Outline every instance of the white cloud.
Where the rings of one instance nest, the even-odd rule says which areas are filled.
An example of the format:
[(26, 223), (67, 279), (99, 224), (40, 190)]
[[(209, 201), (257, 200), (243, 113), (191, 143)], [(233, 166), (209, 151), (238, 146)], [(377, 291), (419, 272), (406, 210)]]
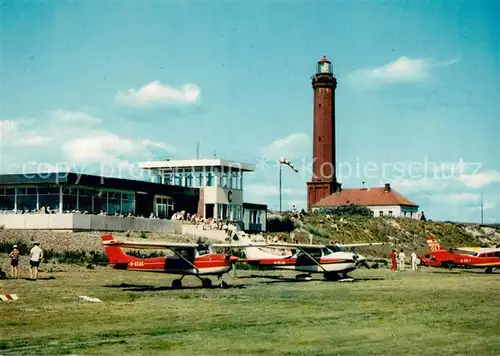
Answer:
[(54, 140), (52, 138), (39, 135), (34, 135), (32, 136), (27, 136), (21, 140), (16, 141), (14, 145), (21, 146), (39, 146), (44, 145)]
[[(496, 204), (491, 202), (484, 202), (482, 208), (480, 205), (472, 207), (471, 210), (475, 211), (488, 210), (492, 209), (496, 207)], [(495, 218), (495, 222), (497, 222), (496, 220)]]
[(308, 135), (304, 133), (293, 133), (283, 138), (277, 139), (269, 144), (269, 145), (262, 150), (262, 154), (266, 157), (272, 159), (279, 159), (280, 157), (284, 157), (288, 159), (297, 158), (302, 158), (305, 152), (309, 152), (311, 145), (311, 141)]
[(0, 129), (2, 136), (6, 136), (18, 130), (18, 126), (19, 126), (17, 122), (12, 120), (0, 120)]
[[(440, 179), (422, 178), (420, 179), (408, 179), (392, 180), (390, 181), (391, 187), (398, 190), (399, 189), (406, 191), (416, 191), (430, 189), (438, 187), (442, 187), (445, 185), (445, 181)], [(386, 182), (380, 182), (380, 186), (384, 186), (382, 185)]]
[(458, 62), (458, 59), (447, 61), (436, 62), (432, 60), (423, 58), (413, 59), (403, 56), (395, 60), (379, 67), (363, 68), (350, 73), (348, 79), (353, 84), (365, 88), (373, 88), (382, 85), (402, 83), (417, 83), (426, 81), (430, 74), (430, 70), (434, 67), (445, 67)]
[(51, 138), (32, 132), (26, 131), (22, 129), (22, 125), (20, 125), (20, 121), (8, 120), (0, 121), (1, 139), (3, 147), (9, 147), (13, 146), (17, 147), (24, 146), (38, 146), (43, 145), (51, 141)]
[(142, 146), (146, 148), (153, 149), (160, 149), (173, 153), (177, 151), (176, 147), (170, 144), (155, 142), (157, 141), (152, 141), (148, 139), (145, 139), (141, 141)]
[(489, 184), (496, 182), (500, 182), (500, 172), (496, 171), (491, 171), (489, 172), (482, 172), (468, 175), (464, 174), (459, 177), (460, 181), (464, 183), (466, 186), (474, 188), (480, 188)]
[(150, 147), (162, 148), (166, 150), (174, 149), (173, 146), (163, 144), (149, 140), (141, 140), (137, 141), (120, 137), (111, 133), (100, 133), (68, 140), (63, 145), (63, 150), (68, 159), (74, 162), (83, 164), (90, 163), (109, 162), (114, 163), (124, 162), (122, 157), (133, 156), (143, 156)]
[(76, 123), (98, 123), (102, 122), (102, 119), (88, 114), (83, 112), (75, 112), (59, 109), (49, 112), (53, 119), (61, 122)]
[(195, 84), (187, 84), (179, 89), (170, 87), (158, 81), (154, 81), (135, 89), (122, 90), (117, 93), (115, 99), (120, 105), (141, 108), (148, 108), (167, 105), (185, 105), (194, 104), (200, 99), (200, 88)]
[(479, 203), (480, 199), (480, 195), (475, 193), (471, 193), (465, 192), (467, 193), (459, 193), (443, 194), (432, 196), (432, 200), (435, 200), (439, 202), (454, 205), (468, 205), (476, 203)]

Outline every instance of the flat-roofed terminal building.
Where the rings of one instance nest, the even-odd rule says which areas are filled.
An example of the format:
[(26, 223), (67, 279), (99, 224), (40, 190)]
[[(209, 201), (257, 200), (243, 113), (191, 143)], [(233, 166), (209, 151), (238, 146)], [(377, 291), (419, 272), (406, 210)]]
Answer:
[(245, 230), (256, 231), (266, 231), (267, 205), (244, 203), (243, 194), (243, 176), (245, 172), (252, 172), (256, 169), (254, 165), (221, 159), (202, 159), (200, 160), (170, 160), (145, 162), (139, 163), (139, 168), (150, 170), (152, 174), (152, 182), (165, 185), (199, 189), (200, 196), (197, 214), (206, 218), (227, 219), (231, 221), (242, 222)]
[[(172, 227), (164, 228), (158, 220), (170, 219), (175, 212), (185, 211), (191, 215), (196, 214), (201, 217), (232, 221), (247, 231), (265, 231), (267, 206), (260, 204), (248, 204), (243, 202), (243, 173), (254, 171), (254, 167), (247, 164), (218, 159), (177, 161), (173, 160), (144, 162), (138, 166), (151, 172), (152, 182), (73, 173), (33, 173), (0, 175), (0, 224), (7, 228), (41, 228), (57, 229), (64, 225), (61, 219), (69, 219), (69, 215), (82, 226), (72, 228), (79, 230), (130, 230), (130, 218), (123, 229), (101, 226), (112, 220), (101, 218), (102, 214), (119, 221), (127, 218), (111, 215), (121, 215), (148, 218), (152, 215), (160, 219), (147, 219), (148, 228), (137, 228), (141, 230), (176, 230)], [(45, 217), (29, 217), (45, 209), (51, 214)], [(91, 221), (98, 221), (99, 228), (93, 227)], [(57, 218), (57, 214), (65, 214), (65, 218)], [(142, 225), (146, 224), (142, 218)], [(156, 224), (153, 229), (151, 224)]]

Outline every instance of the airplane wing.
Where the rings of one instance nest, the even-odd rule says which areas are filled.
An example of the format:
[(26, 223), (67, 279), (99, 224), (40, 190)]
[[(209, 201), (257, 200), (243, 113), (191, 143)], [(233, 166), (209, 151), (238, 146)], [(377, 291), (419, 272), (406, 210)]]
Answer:
[(103, 245), (111, 245), (120, 247), (124, 248), (141, 249), (162, 249), (183, 248), (195, 248), (201, 245), (194, 243), (177, 243), (173, 242), (149, 241), (103, 241)]
[(284, 248), (299, 248), (318, 249), (322, 249), (322, 248), (335, 246), (348, 248), (352, 247), (356, 247), (377, 246), (384, 245), (387, 243), (370, 243), (348, 244), (325, 244), (327, 245), (319, 244), (300, 244), (278, 243), (271, 243), (267, 245), (267, 247)]
[(300, 244), (280, 243), (270, 243), (265, 246), (267, 247), (274, 248), (278, 248), (299, 249), (306, 248), (309, 249), (321, 249), (327, 247), (326, 245), (310, 244)]
[(268, 244), (264, 243), (255, 243), (241, 244), (221, 243), (218, 243), (214, 244), (210, 244), (211, 246), (216, 247), (240, 248), (253, 247), (268, 247)]
[(477, 252), (481, 250), (481, 248), (477, 247), (458, 247), (460, 248), (455, 248), (455, 250), (467, 252)]
[(265, 247), (268, 245), (264, 243), (235, 244), (225, 243), (212, 244), (208, 243), (207, 244), (189, 243), (168, 242), (156, 241), (104, 241), (103, 244), (108, 245), (118, 246), (123, 248), (142, 249), (161, 249), (184, 248), (194, 248), (205, 245), (209, 246), (218, 247), (244, 248), (245, 247)]
[(359, 243), (357, 244), (344, 244), (326, 245), (327, 246), (336, 246), (346, 248), (356, 247), (360, 247), (377, 246), (386, 245), (386, 243)]

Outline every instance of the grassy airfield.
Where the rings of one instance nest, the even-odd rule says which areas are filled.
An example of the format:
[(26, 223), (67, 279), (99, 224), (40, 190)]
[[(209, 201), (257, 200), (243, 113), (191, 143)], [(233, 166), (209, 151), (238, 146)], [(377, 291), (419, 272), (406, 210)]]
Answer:
[[(417, 272), (390, 272), (386, 270), (359, 270), (350, 275), (361, 280), (352, 283), (326, 282), (319, 279), (307, 282), (290, 282), (296, 273), (238, 271), (236, 279), (231, 272), (226, 279), (233, 287), (228, 289), (201, 289), (196, 277), (185, 277), (185, 290), (170, 290), (171, 275), (120, 271), (99, 268), (95, 270), (43, 273), (38, 281), (18, 280), (0, 280), (4, 293), (16, 294), (21, 298), (13, 302), (0, 302), (0, 354), (35, 354), (39, 355), (72, 354), (165, 354), (186, 355), (261, 354), (424, 355), (448, 354), (459, 355), (498, 355), (500, 351), (500, 272), (490, 275), (468, 271), (446, 271), (427, 269)], [(103, 303), (90, 303), (79, 299), (80, 294), (100, 298)], [(247, 278), (257, 274), (260, 278)]]

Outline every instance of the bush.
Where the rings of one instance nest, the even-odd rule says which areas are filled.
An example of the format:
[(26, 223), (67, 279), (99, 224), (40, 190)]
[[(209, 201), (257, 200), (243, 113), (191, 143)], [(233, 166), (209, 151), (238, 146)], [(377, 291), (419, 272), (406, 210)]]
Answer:
[(317, 209), (314, 213), (319, 215), (323, 215), (328, 214), (342, 216), (352, 216), (356, 215), (358, 216), (373, 217), (373, 211), (368, 208), (364, 206), (353, 204), (336, 206), (329, 207), (325, 207)]
[(293, 231), (295, 227), (294, 223), (289, 216), (284, 218), (272, 218), (267, 220), (267, 231), (270, 232), (289, 232)]

